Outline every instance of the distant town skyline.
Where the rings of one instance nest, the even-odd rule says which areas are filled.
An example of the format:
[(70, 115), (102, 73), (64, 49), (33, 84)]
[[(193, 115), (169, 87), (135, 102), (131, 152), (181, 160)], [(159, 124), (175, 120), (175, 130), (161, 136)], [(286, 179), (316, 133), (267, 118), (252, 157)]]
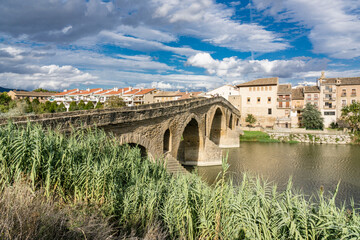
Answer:
[(280, 83), (290, 83), (294, 86), (299, 84), (314, 83), (324, 69), (326, 77), (353, 77), (360, 76), (360, 2), (355, 0), (281, 0), (277, 1), (263, 0), (241, 1), (181, 0), (117, 0), (111, 1), (87, 0), (30, 0), (26, 1), (14, 0), (5, 0), (0, 3), (0, 87), (31, 90), (39, 87), (59, 91), (72, 88), (93, 88), (100, 87), (106, 89), (126, 86), (177, 90), (209, 90), (227, 84), (238, 84), (258, 78), (279, 77)]

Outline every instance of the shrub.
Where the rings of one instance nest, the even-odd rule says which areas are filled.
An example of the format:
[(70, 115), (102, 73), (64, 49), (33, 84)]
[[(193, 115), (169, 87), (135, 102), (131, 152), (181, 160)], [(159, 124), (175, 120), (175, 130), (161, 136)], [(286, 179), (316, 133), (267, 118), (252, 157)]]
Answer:
[(251, 126), (256, 122), (256, 119), (253, 114), (248, 114), (245, 120), (248, 124), (249, 122), (250, 127)]
[(324, 120), (321, 116), (321, 112), (313, 105), (309, 103), (307, 103), (303, 111), (302, 118), (302, 122), (303, 126), (307, 129), (318, 130), (316, 129), (323, 130), (324, 126)]

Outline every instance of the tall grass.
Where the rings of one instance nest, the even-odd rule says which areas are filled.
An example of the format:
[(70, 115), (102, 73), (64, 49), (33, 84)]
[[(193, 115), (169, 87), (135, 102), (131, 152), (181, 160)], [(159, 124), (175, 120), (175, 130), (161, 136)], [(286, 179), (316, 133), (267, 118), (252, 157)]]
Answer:
[(37, 126), (29, 125), (25, 128), (18, 128), (11, 124), (5, 127), (0, 127), (0, 187), (2, 192), (19, 182), (27, 182), (32, 191), (40, 191), (46, 199), (57, 199), (61, 206), (75, 206), (79, 204), (88, 206), (89, 212), (93, 209), (98, 209), (104, 217), (110, 217), (110, 222), (118, 232), (144, 237), (149, 233), (149, 229), (155, 229), (152, 234), (153, 238), (184, 239), (360, 239), (360, 218), (356, 208), (349, 209), (335, 207), (335, 196), (328, 200), (320, 192), (318, 197), (311, 202), (307, 201), (304, 196), (294, 193), (290, 181), (286, 191), (278, 192), (276, 187), (258, 179), (249, 177), (245, 174), (240, 184), (236, 186), (226, 178), (227, 162), (223, 163), (223, 172), (219, 174), (218, 181), (212, 186), (206, 185), (197, 175), (171, 175), (158, 163), (142, 158), (139, 149), (132, 149), (127, 146), (120, 146), (115, 138), (107, 135), (101, 130), (93, 129), (75, 131), (67, 136), (55, 130), (44, 130)]

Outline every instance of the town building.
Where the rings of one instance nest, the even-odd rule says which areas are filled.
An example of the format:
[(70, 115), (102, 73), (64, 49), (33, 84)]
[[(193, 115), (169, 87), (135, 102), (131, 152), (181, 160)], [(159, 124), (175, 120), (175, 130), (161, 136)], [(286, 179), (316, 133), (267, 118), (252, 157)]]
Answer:
[(291, 92), (291, 113), (290, 113), (292, 120), (292, 127), (301, 127), (302, 115), (303, 110), (305, 101), (304, 100), (304, 88), (303, 86), (299, 86), (297, 87), (292, 89)]
[(241, 106), (240, 110), (241, 114), (241, 122), (242, 126), (246, 126), (248, 124), (245, 120), (248, 114), (253, 114), (257, 120), (256, 124), (265, 127), (273, 127), (276, 123), (277, 117), (279, 117), (278, 112), (277, 106), (278, 86), (278, 78), (276, 77), (274, 78), (265, 78), (253, 80), (248, 82), (237, 85), (239, 91)]
[(317, 86), (305, 86), (303, 92), (304, 90), (304, 101), (305, 105), (309, 103), (315, 106), (320, 110), (320, 105), (319, 107), (320, 101), (320, 97), (319, 99), (320, 93), (320, 88)]
[(9, 91), (8, 94), (11, 98), (13, 100), (21, 100), (28, 99), (31, 101), (33, 101), (35, 99), (39, 100), (39, 102), (45, 102), (49, 100), (54, 93), (46, 92), (39, 92), (27, 91), (23, 91), (11, 90), (13, 91)]
[(215, 97), (219, 96), (224, 97), (228, 101), (230, 96), (239, 95), (239, 93), (238, 88), (232, 85), (224, 85), (220, 87), (210, 91), (205, 94), (205, 97)]
[(320, 87), (321, 93), (321, 97), (320, 102), (322, 115), (324, 119), (324, 123), (325, 127), (329, 127), (332, 122), (337, 122), (341, 116), (341, 111), (343, 107), (351, 104), (356, 101), (360, 101), (360, 77), (342, 78), (326, 78), (323, 71), (321, 76), (318, 80)]
[(205, 96), (204, 95), (203, 92), (189, 92), (171, 91), (160, 91), (154, 95), (153, 98), (154, 103), (159, 102), (174, 101), (179, 100), (192, 98)]
[(282, 85), (278, 85), (277, 96), (277, 111), (276, 126), (281, 127), (290, 128), (291, 126), (291, 119), (290, 115), (291, 109), (291, 91), (292, 89), (291, 84), (280, 84)]

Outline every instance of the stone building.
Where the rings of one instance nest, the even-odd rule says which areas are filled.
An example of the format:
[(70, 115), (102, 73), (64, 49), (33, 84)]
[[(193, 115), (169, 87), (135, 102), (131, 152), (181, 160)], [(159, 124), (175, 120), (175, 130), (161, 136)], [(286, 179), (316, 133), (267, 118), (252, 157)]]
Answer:
[(320, 94), (320, 90), (318, 86), (305, 86), (303, 92), (304, 90), (304, 101), (305, 105), (309, 103), (315, 106), (319, 109), (321, 108), (319, 106), (320, 102), (320, 97), (319, 99)]
[(277, 96), (277, 112), (276, 125), (279, 127), (290, 128), (291, 126), (291, 119), (290, 115), (291, 109), (291, 88), (292, 90), (291, 84), (280, 84), (282, 85), (278, 85)]
[(265, 127), (272, 127), (275, 125), (278, 115), (277, 103), (278, 89), (278, 77), (274, 78), (266, 78), (258, 79), (237, 85), (239, 90), (241, 106), (240, 113), (241, 111), (241, 122), (242, 126), (246, 126), (247, 124), (245, 120), (248, 114), (253, 114), (257, 120), (256, 124)]
[(321, 76), (318, 80), (320, 86), (321, 94), (320, 105), (321, 103), (321, 111), (324, 118), (324, 124), (327, 128), (332, 122), (336, 122), (341, 116), (341, 109), (345, 106), (350, 104), (356, 101), (360, 101), (360, 77), (342, 78), (326, 78), (323, 71)]
[(203, 96), (203, 92), (189, 92), (171, 91), (160, 91), (154, 95), (153, 98), (154, 103), (161, 102), (173, 101), (178, 100), (194, 98)]
[(31, 101), (33, 101), (35, 99), (39, 100), (39, 102), (45, 102), (49, 100), (54, 93), (44, 92), (35, 92), (31, 91), (31, 92), (26, 91), (22, 91), (12, 90), (13, 91), (9, 91), (8, 94), (11, 98), (13, 100), (18, 100), (27, 99), (27, 98)]
[(301, 126), (302, 116), (302, 111), (304, 107), (304, 88), (303, 86), (299, 86), (291, 90), (291, 113), (290, 113), (292, 120), (292, 127), (299, 127)]

